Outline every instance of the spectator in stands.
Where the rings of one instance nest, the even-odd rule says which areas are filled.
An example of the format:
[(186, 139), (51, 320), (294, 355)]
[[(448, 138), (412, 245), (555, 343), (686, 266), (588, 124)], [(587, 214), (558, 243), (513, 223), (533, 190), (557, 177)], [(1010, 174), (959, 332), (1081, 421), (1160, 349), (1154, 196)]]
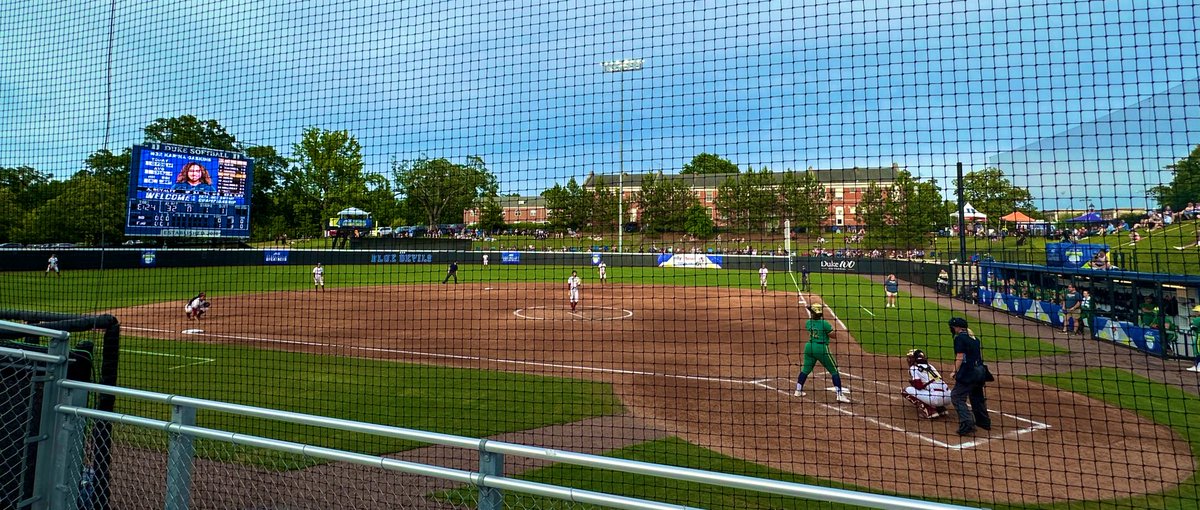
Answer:
[(1139, 307), (1140, 316), (1139, 325), (1146, 327), (1156, 327), (1160, 314), (1160, 309), (1154, 301), (1153, 296), (1147, 294)]

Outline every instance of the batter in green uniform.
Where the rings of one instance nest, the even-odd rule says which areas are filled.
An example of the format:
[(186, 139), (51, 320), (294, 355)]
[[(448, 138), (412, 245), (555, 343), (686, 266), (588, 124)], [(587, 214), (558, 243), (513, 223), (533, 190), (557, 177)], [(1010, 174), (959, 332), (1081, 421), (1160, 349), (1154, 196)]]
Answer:
[(818, 361), (831, 375), (833, 383), (836, 389), (836, 398), (838, 402), (849, 403), (850, 399), (844, 393), (836, 363), (832, 355), (829, 351), (829, 346), (834, 330), (832, 325), (823, 318), (824, 306), (818, 303), (809, 306), (810, 317), (805, 324), (805, 329), (809, 334), (809, 339), (804, 348), (803, 365), (797, 380), (794, 396), (806, 396), (802, 386)]

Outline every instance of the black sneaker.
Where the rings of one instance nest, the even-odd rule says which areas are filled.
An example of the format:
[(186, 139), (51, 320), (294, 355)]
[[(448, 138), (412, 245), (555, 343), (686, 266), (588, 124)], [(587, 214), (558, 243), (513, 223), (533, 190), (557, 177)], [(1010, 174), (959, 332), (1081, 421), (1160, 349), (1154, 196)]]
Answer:
[(961, 436), (973, 435), (976, 431), (975, 427), (966, 427), (968, 428), (960, 427), (956, 433)]

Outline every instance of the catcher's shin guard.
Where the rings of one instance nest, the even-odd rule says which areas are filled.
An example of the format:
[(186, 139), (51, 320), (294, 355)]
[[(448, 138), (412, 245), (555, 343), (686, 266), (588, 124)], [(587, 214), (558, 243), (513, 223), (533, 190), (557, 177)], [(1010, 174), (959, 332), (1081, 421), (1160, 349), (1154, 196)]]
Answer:
[(917, 408), (919, 416), (923, 418), (930, 418), (929, 406), (916, 397), (905, 392), (901, 394), (905, 399)]

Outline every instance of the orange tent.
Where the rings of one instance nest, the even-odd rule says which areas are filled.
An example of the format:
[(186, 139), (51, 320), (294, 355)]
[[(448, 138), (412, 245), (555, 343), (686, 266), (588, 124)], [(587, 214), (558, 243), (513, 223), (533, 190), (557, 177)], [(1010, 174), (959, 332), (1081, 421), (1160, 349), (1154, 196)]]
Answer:
[(1002, 217), (1001, 220), (1006, 222), (1025, 223), (1030, 223), (1038, 221), (1026, 215), (1020, 211), (1016, 211)]

